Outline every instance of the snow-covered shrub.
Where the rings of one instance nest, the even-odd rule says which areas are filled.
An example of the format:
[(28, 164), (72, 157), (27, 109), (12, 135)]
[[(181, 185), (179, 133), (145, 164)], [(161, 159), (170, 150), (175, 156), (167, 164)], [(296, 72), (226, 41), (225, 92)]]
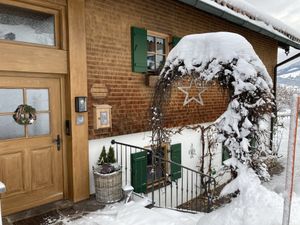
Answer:
[(269, 176), (265, 165), (261, 156), (265, 157), (272, 153), (266, 144), (266, 138), (269, 134), (269, 123), (270, 117), (275, 108), (274, 97), (272, 93), (272, 80), (262, 62), (256, 54), (250, 43), (243, 37), (237, 34), (225, 32), (219, 32), (213, 33), (190, 35), (183, 37), (179, 43), (172, 50), (168, 56), (164, 67), (156, 84), (151, 111), (152, 139), (153, 145), (159, 146), (163, 142), (169, 139), (170, 133), (164, 126), (164, 112), (169, 102), (172, 86), (179, 81), (189, 77), (199, 83), (204, 82), (208, 83), (217, 81), (221, 86), (229, 90), (230, 96), (230, 101), (227, 109), (214, 123), (217, 133), (216, 138), (216, 142), (223, 143), (229, 149), (231, 157), (239, 160), (242, 164), (246, 164), (253, 168), (261, 178), (268, 179)]
[(278, 85), (276, 89), (276, 97), (277, 111), (281, 111), (290, 110), (291, 106), (291, 96), (293, 96), (295, 94), (300, 94), (300, 89), (297, 87), (282, 85)]

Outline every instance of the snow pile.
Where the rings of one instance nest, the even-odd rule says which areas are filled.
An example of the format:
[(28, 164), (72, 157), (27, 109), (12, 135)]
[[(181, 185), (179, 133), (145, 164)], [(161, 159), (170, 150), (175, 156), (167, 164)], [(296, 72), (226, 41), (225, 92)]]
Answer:
[(274, 18), (266, 13), (259, 10), (254, 6), (247, 2), (243, 0), (200, 0), (212, 6), (220, 9), (249, 22), (278, 35), (283, 36), (299, 43), (300, 41), (300, 33), (294, 29), (285, 24), (279, 20)]
[[(238, 177), (224, 188), (221, 194), (225, 195), (233, 192), (239, 189), (240, 193), (237, 198), (233, 199), (231, 203), (203, 217), (198, 221), (198, 225), (206, 224), (213, 225), (282, 225), (283, 205), (283, 197), (269, 190), (260, 184), (260, 181), (252, 169), (250, 169), (243, 165), (239, 165), (238, 173)], [(300, 198), (295, 195), (293, 205), (291, 225), (299, 224), (300, 216), (298, 213), (300, 209)]]
[(150, 209), (144, 207), (145, 202), (130, 202), (126, 204), (117, 203), (109, 207), (107, 207), (103, 210), (99, 210), (93, 213), (89, 213), (88, 215), (84, 216), (80, 219), (71, 221), (66, 218), (56, 222), (56, 224), (60, 224), (61, 221), (65, 225), (183, 225), (181, 224), (190, 225), (195, 225), (199, 219), (203, 214), (186, 214), (172, 210), (162, 209), (158, 208)]
[[(168, 71), (165, 69), (173, 70), (177, 65), (181, 65), (178, 69), (183, 75), (190, 74), (195, 71), (201, 73), (201, 77), (205, 80), (209, 81), (216, 77), (221, 70), (223, 65), (232, 63), (235, 77), (241, 76), (239, 83), (235, 84), (241, 88), (244, 88), (244, 80), (250, 79), (254, 79), (257, 75), (258, 72), (263, 80), (260, 85), (265, 89), (272, 88), (272, 81), (265, 67), (262, 62), (256, 54), (251, 44), (243, 37), (235, 33), (225, 32), (217, 32), (215, 33), (196, 34), (184, 36), (176, 46), (172, 49), (167, 58), (164, 68), (161, 73), (162, 74), (168, 75)], [(225, 70), (224, 75), (230, 74), (233, 71)]]
[[(74, 225), (183, 225), (201, 225), (205, 224), (214, 225), (282, 225), (283, 203), (283, 197), (269, 190), (260, 184), (260, 181), (252, 169), (249, 169), (245, 166), (240, 165), (238, 170), (239, 174), (237, 178), (223, 190), (222, 194), (226, 194), (231, 193), (239, 189), (240, 193), (232, 202), (208, 214), (204, 213), (193, 214), (180, 212), (172, 210), (157, 208), (149, 209), (144, 207), (145, 201), (137, 202), (130, 202), (126, 204), (119, 203), (109, 206), (104, 209), (85, 215), (81, 218), (76, 220), (72, 220), (65, 218), (55, 222), (55, 224)], [(299, 225), (300, 217), (299, 211), (300, 209), (300, 196), (295, 195), (294, 197), (291, 218), (291, 225)]]

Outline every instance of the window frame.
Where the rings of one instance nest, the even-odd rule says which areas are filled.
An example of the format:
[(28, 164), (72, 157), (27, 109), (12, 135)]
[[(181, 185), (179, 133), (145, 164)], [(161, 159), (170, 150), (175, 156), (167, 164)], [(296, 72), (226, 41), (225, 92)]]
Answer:
[(66, 47), (65, 40), (63, 40), (64, 34), (64, 25), (65, 21), (64, 16), (64, 7), (54, 5), (46, 3), (43, 3), (43, 5), (24, 3), (24, 2), (8, 0), (0, 0), (0, 4), (6, 5), (8, 6), (17, 7), (21, 9), (33, 11), (33, 12), (49, 14), (54, 16), (54, 45), (46, 45), (42, 44), (19, 41), (8, 40), (0, 39), (0, 43), (6, 43), (19, 45), (34, 46), (47, 48), (54, 49), (65, 49)]
[[(6, 87), (4, 88), (0, 87), (0, 89), (18, 89), (22, 90), (22, 94), (23, 100), (22, 104), (27, 104), (28, 102), (28, 98), (27, 91), (30, 90), (47, 90), (48, 94), (48, 109), (46, 110), (38, 110), (37, 109), (36, 114), (48, 114), (49, 116), (49, 130), (47, 134), (34, 135), (30, 135), (29, 133), (29, 129), (28, 125), (23, 125), (22, 129), (24, 129), (24, 136), (21, 136), (3, 139), (0, 138), (0, 142), (9, 141), (28, 139), (51, 136), (52, 132), (52, 111), (50, 107), (51, 101), (51, 97), (50, 88), (41, 86), (42, 87)], [(0, 112), (0, 116), (9, 116), (13, 117), (14, 111), (10, 111), (12, 112)]]
[[(169, 177), (165, 176), (161, 176), (163, 177), (158, 178), (155, 180), (153, 185), (155, 189), (157, 189), (168, 185), (169, 183)], [(163, 143), (162, 146), (164, 153), (164, 160), (171, 160), (170, 150), (170, 146), (172, 146), (168, 143)], [(152, 190), (152, 181), (150, 180), (148, 180), (148, 168), (152, 168), (152, 164), (148, 164), (148, 159), (147, 160), (146, 168), (147, 170), (147, 187), (146, 192), (148, 192)], [(167, 162), (162, 162), (162, 163), (164, 167), (164, 174), (168, 174), (170, 173), (170, 169)], [(150, 146), (147, 146), (144, 148), (149, 149), (152, 151)], [(148, 157), (148, 153), (147, 152), (147, 157)]]
[[(167, 56), (170, 50), (170, 45), (169, 47), (170, 39), (170, 35), (163, 33), (158, 32), (150, 30), (147, 30), (147, 37), (148, 39), (148, 36), (151, 36), (156, 38), (160, 38), (165, 40), (164, 52), (166, 53), (162, 54), (158, 54), (157, 51), (157, 46), (155, 42), (155, 52), (149, 52), (147, 48), (147, 56), (147, 58), (149, 54), (154, 54), (155, 58), (155, 66), (156, 64), (156, 55), (160, 55), (165, 57), (165, 59), (164, 63), (165, 63)], [(160, 71), (158, 70), (148, 70), (148, 60), (146, 57), (147, 67), (147, 74), (152, 75), (159, 75)], [(148, 43), (147, 44), (147, 45), (148, 48)], [(147, 38), (146, 40), (147, 41)]]

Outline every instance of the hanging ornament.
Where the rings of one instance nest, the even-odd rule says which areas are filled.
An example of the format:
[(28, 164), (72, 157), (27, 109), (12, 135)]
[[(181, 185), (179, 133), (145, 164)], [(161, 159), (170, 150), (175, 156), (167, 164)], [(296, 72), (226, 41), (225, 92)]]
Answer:
[(188, 153), (190, 156), (190, 158), (194, 158), (195, 154), (196, 156), (196, 151), (192, 143), (191, 146), (188, 152)]
[[(208, 89), (205, 86), (199, 85), (195, 79), (192, 79), (189, 86), (185, 87), (178, 87), (179, 90), (185, 94), (185, 98), (184, 101), (183, 106), (187, 105), (189, 103), (194, 100), (195, 101), (199, 104), (202, 105), (204, 105), (203, 100), (201, 94), (205, 92)], [(194, 85), (198, 90), (198, 95), (195, 97), (189, 97), (189, 92), (192, 88)]]
[(18, 106), (13, 115), (13, 120), (14, 118), (15, 122), (21, 125), (29, 125), (31, 124), (37, 119), (36, 112), (35, 108), (34, 108), (31, 106), (24, 104), (22, 104)]

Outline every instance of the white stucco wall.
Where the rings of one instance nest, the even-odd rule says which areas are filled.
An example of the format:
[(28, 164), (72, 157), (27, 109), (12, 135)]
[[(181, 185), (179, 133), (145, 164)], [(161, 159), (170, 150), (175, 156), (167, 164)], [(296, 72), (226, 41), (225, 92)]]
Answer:
[[(92, 167), (96, 165), (98, 159), (101, 152), (103, 146), (105, 146), (107, 150), (111, 144), (111, 140), (115, 140), (119, 142), (125, 143), (141, 147), (149, 146), (151, 138), (151, 132), (141, 132), (127, 135), (117, 136), (107, 138), (92, 140), (89, 141), (89, 160), (90, 182), (90, 192), (91, 194), (95, 192), (94, 185), (94, 180), (92, 171)], [(199, 169), (199, 157), (201, 156), (200, 149), (201, 151), (200, 140), (201, 138), (200, 133), (192, 130), (185, 129), (181, 134), (177, 134), (171, 137), (171, 144), (181, 143), (182, 147), (182, 165), (198, 171)], [(220, 169), (222, 156), (221, 153), (221, 146), (219, 146), (213, 159), (213, 166), (216, 170)], [(188, 153), (191, 146), (192, 143), (196, 151), (196, 154), (192, 159)], [(227, 175), (226, 177), (218, 181), (221, 183), (225, 182), (228, 177)]]

